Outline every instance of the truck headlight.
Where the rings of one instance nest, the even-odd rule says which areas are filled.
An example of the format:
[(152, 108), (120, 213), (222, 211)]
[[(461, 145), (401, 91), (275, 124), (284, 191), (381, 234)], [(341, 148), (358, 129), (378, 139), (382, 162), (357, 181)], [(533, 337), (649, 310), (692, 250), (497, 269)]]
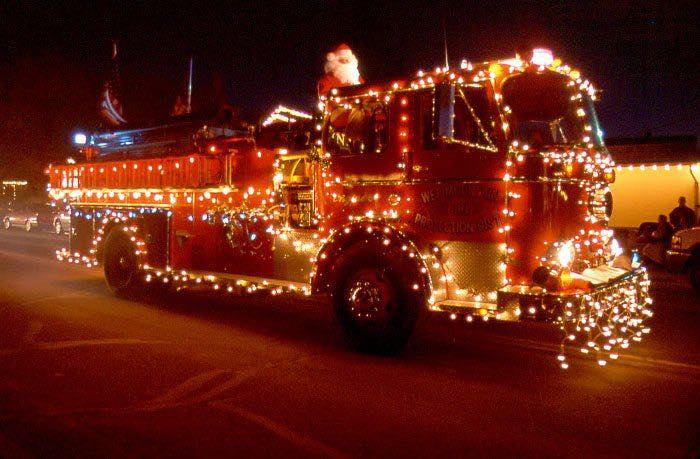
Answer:
[(556, 259), (561, 267), (569, 267), (574, 257), (574, 250), (571, 242), (566, 242), (557, 248), (556, 254)]

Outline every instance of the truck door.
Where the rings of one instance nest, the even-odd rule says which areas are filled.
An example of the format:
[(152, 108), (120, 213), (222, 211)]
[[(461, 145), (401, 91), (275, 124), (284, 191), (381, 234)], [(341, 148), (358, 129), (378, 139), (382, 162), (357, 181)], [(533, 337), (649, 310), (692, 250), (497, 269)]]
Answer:
[(435, 243), (442, 252), (447, 281), (445, 286), (448, 299), (468, 299), (467, 293), (473, 294), (475, 298), (499, 287), (503, 283), (500, 265), (502, 259), (501, 236), (498, 230), (505, 201), (506, 191), (503, 175), (505, 171), (505, 154), (496, 127), (497, 113), (487, 86), (454, 83), (439, 85), (432, 89), (420, 92), (421, 122), (417, 128), (421, 133), (415, 144), (410, 173), (413, 180), (415, 194), (412, 223), (416, 231)]
[[(409, 106), (409, 97), (400, 95), (387, 102), (379, 98), (365, 98), (351, 105), (340, 105), (333, 109), (326, 119), (323, 136), (325, 149), (332, 157), (331, 170), (334, 176), (341, 177), (343, 182), (381, 182), (402, 180), (404, 176), (404, 154), (399, 146), (411, 135), (408, 126), (399, 127), (401, 123), (395, 105)], [(390, 129), (397, 125), (396, 135), (390, 135)], [(402, 143), (396, 138), (401, 137)]]

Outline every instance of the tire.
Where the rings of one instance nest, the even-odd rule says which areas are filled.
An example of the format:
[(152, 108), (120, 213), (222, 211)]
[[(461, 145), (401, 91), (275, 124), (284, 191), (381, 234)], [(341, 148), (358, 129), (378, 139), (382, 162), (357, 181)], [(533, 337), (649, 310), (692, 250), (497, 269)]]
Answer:
[(31, 221), (27, 220), (26, 220), (24, 224), (24, 228), (26, 232), (30, 232), (32, 229)]
[(54, 224), (54, 230), (55, 234), (60, 235), (63, 233), (63, 229), (60, 220), (56, 220)]
[(103, 263), (106, 282), (109, 289), (114, 295), (126, 298), (133, 298), (140, 292), (142, 284), (141, 279), (141, 274), (139, 269), (137, 257), (134, 251), (134, 246), (129, 237), (122, 231), (120, 227), (116, 227), (109, 233), (104, 245), (104, 258)]
[(349, 344), (356, 349), (365, 352), (384, 354), (393, 354), (402, 350), (411, 336), (425, 308), (422, 296), (408, 285), (406, 268), (391, 260), (395, 258), (383, 255), (381, 249), (373, 250), (366, 247), (349, 248), (340, 258), (333, 296), (333, 301), (335, 316)]
[(695, 290), (696, 294), (700, 294), (700, 258), (696, 258), (692, 260), (688, 269), (688, 273), (691, 284)]
[(11, 221), (8, 219), (10, 218), (7, 218), (3, 220), (3, 225), (5, 230), (10, 230), (11, 228)]

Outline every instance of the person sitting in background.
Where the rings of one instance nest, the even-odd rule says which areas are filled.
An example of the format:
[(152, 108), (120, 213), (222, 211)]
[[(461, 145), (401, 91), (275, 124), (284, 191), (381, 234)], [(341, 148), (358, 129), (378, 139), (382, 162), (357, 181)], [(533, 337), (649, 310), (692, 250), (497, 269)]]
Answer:
[(673, 233), (673, 227), (670, 225), (666, 216), (662, 214), (658, 218), (656, 229), (649, 235), (645, 239), (646, 245), (643, 247), (641, 252), (644, 257), (659, 264), (663, 264), (665, 259), (665, 253), (670, 244)]
[(675, 232), (676, 231), (694, 227), (696, 222), (696, 215), (693, 209), (692, 209), (686, 205), (686, 198), (682, 195), (678, 200), (678, 205), (670, 214), (670, 222)]

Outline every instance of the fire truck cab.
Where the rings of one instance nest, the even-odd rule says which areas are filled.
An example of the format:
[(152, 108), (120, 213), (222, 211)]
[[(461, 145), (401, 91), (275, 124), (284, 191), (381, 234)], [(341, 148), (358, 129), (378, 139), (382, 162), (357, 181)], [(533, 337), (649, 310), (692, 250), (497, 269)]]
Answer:
[(108, 285), (116, 294), (132, 294), (151, 282), (177, 289), (209, 288), (226, 292), (318, 295), (328, 298), (348, 339), (361, 348), (396, 350), (405, 344), (421, 316), (428, 311), (444, 312), (459, 320), (538, 320), (558, 322), (571, 343), (582, 342), (593, 352), (610, 355), (646, 331), (642, 320), (650, 314), (646, 271), (627, 260), (606, 225), (610, 207), (608, 185), (614, 178), (613, 163), (605, 148), (593, 105), (597, 93), (590, 82), (543, 50), (535, 51), (529, 61), (516, 58), (475, 64), (464, 62), (460, 69), (439, 68), (401, 80), (334, 89), (321, 99), (317, 117), (280, 106), (256, 133), (219, 126), (215, 120), (183, 122), (161, 127), (94, 133), (85, 137), (85, 160), (75, 165), (49, 166), (52, 197), (72, 199), (70, 246), (57, 254), (61, 260), (103, 265)]

